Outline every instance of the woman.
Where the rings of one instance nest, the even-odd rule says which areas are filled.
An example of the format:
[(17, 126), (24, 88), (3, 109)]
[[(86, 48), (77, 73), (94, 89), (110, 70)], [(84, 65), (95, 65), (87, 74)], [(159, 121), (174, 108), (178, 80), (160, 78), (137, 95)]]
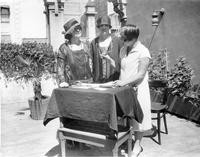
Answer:
[[(78, 22), (78, 21), (73, 18), (64, 24), (64, 28), (65, 30), (63, 33), (65, 37), (66, 41), (60, 46), (58, 56), (58, 62), (57, 60), (58, 68), (58, 81), (59, 87), (66, 87), (68, 86), (75, 81), (82, 81), (91, 82), (92, 79), (91, 70), (89, 63), (90, 60), (89, 55), (89, 44), (87, 44), (87, 42), (82, 41), (80, 38), (82, 34), (82, 30), (81, 26)], [(70, 123), (72, 120), (67, 118), (61, 117), (60, 120), (62, 123), (64, 127), (69, 127)], [(68, 141), (68, 147), (74, 147), (76, 143), (74, 142)]]
[(58, 56), (58, 78), (59, 86), (64, 86), (68, 83), (72, 83), (73, 81), (82, 80), (90, 80), (92, 75), (91, 76), (91, 71), (89, 63), (89, 55), (88, 50), (89, 52), (88, 44), (86, 44), (86, 42), (81, 41), (80, 36), (81, 38), (82, 29), (79, 23), (74, 19), (70, 19), (64, 26), (65, 31), (64, 33), (66, 41), (60, 46)]
[[(90, 51), (92, 59), (93, 67), (93, 81), (102, 83), (119, 79), (119, 72), (120, 68), (119, 59), (119, 53), (122, 46), (122, 43), (121, 43), (119, 38), (116, 36), (110, 34), (111, 22), (109, 16), (102, 16), (97, 19), (97, 27), (99, 31), (99, 35), (92, 41), (90, 47)], [(115, 67), (111, 66), (111, 64), (115, 64)], [(110, 63), (111, 60), (114, 63)]]
[(139, 102), (144, 115), (142, 123), (138, 123), (135, 121), (131, 125), (133, 128), (135, 132), (134, 133), (135, 139), (134, 137), (135, 142), (134, 147), (132, 153), (132, 157), (137, 157), (143, 150), (142, 146), (141, 145), (141, 141), (143, 136), (143, 132), (147, 130), (151, 129), (152, 125), (151, 124), (151, 105), (149, 88), (148, 81), (148, 73), (147, 71), (150, 60), (151, 59), (149, 51), (140, 41), (138, 41), (139, 32), (139, 28), (137, 26), (129, 24), (123, 27), (122, 28), (120, 35), (121, 35), (121, 39), (124, 41), (124, 45), (120, 52), (121, 64), (120, 79), (114, 82), (115, 87), (116, 86), (123, 86), (130, 85), (137, 88), (137, 98)]

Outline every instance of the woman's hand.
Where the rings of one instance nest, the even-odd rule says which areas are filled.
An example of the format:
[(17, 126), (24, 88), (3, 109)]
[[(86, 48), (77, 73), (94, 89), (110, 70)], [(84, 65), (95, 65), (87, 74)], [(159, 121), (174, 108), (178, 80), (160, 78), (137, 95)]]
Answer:
[(114, 68), (115, 66), (115, 61), (107, 54), (104, 55), (104, 54), (99, 55), (103, 58), (107, 59), (109, 61)]
[(63, 82), (59, 84), (59, 87), (64, 88), (65, 87), (69, 87), (69, 84), (67, 82)]
[(119, 87), (125, 86), (126, 84), (126, 83), (120, 80), (116, 80), (115, 82), (114, 80), (114, 86)]
[(112, 60), (112, 58), (107, 54), (100, 54), (101, 57), (107, 59), (108, 60)]

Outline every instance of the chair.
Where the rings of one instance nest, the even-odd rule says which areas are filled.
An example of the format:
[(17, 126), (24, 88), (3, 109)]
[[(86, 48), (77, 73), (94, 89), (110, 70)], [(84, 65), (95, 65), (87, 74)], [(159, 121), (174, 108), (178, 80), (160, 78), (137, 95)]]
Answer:
[[(126, 127), (118, 126), (118, 130), (119, 132), (117, 133), (110, 129), (107, 124), (103, 123), (90, 122), (86, 121), (78, 120), (69, 120), (72, 122), (64, 123), (63, 123), (63, 119), (61, 119), (61, 126), (58, 130), (58, 138), (60, 142), (61, 149), (61, 153), (62, 157), (66, 157), (66, 150), (65, 143), (66, 145), (66, 140), (69, 140), (92, 145), (99, 147), (105, 147), (103, 148), (111, 147), (113, 156), (117, 157), (119, 148), (124, 142), (128, 141), (128, 156), (130, 157), (131, 153), (132, 143), (132, 131), (128, 126)], [(68, 124), (66, 125), (62, 125), (64, 124)]]
[[(161, 133), (169, 134), (168, 133), (167, 123), (166, 118), (167, 108), (166, 101), (167, 95), (166, 91), (167, 91), (166, 85), (167, 87), (167, 82), (159, 81), (153, 81), (149, 82), (151, 97), (151, 113), (156, 114), (156, 116), (151, 118), (153, 119), (151, 120), (156, 120), (157, 122), (157, 123), (156, 129), (158, 138), (157, 142), (154, 138), (154, 141), (161, 145)], [(161, 131), (161, 119), (163, 118), (164, 125), (165, 129), (165, 132)]]

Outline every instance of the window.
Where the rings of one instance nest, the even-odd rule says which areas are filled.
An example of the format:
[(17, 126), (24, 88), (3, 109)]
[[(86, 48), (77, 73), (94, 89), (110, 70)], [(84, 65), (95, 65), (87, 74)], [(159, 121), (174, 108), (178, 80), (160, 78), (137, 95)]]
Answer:
[(1, 23), (9, 23), (10, 19), (10, 8), (8, 6), (2, 7), (1, 5), (1, 14), (0, 12), (1, 16)]
[(1, 35), (1, 43), (10, 43), (11, 41), (11, 36), (9, 35)]

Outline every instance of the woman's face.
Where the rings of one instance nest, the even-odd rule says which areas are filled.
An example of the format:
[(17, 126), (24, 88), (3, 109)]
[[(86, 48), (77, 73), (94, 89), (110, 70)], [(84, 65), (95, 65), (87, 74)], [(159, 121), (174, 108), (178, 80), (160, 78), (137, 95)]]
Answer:
[(106, 24), (103, 24), (99, 26), (100, 34), (105, 35), (109, 34), (109, 32), (110, 26)]
[(79, 25), (75, 27), (73, 33), (71, 34), (75, 37), (80, 38), (82, 34), (82, 29), (80, 25)]
[(132, 41), (124, 41), (124, 45), (130, 48), (132, 48), (135, 42), (135, 40), (130, 40)]
[(124, 46), (131, 48), (134, 44), (136, 41), (135, 39), (132, 39), (130, 42), (125, 35), (121, 34), (120, 33), (120, 38), (123, 43)]

